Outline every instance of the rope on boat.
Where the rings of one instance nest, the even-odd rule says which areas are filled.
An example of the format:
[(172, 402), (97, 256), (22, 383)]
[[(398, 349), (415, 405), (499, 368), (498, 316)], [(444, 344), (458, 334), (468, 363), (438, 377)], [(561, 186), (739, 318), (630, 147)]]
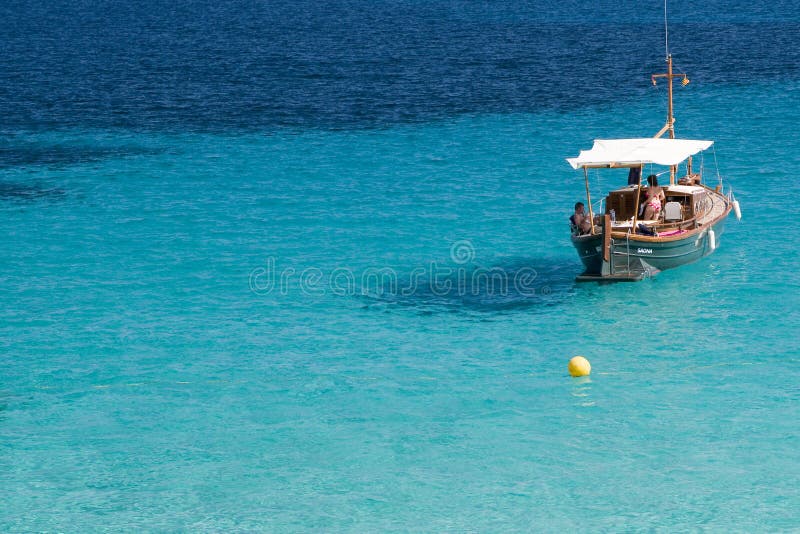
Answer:
[(718, 180), (719, 185), (722, 186), (723, 184), (721, 176), (719, 170), (719, 168), (717, 160), (715, 147), (716, 146), (712, 145), (712, 151), (714, 158), (715, 168)]
[(705, 151), (701, 151), (700, 153), (701, 157), (700, 171), (701, 181), (703, 176), (705, 176), (704, 171), (704, 155)]
[(629, 231), (627, 234), (626, 232), (626, 248), (627, 268), (627, 272), (630, 273), (630, 243), (629, 239), (630, 235)]
[[(594, 213), (605, 213), (605, 210), (603, 209), (605, 198), (602, 194), (600, 194), (597, 201), (592, 204), (593, 208), (597, 207), (597, 211)], [(595, 177), (596, 189), (602, 192), (601, 174), (599, 169), (595, 169)]]

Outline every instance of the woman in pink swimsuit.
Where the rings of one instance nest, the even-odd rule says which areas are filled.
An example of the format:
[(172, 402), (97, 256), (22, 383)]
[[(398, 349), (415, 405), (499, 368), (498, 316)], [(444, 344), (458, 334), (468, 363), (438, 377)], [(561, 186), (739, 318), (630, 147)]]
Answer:
[(662, 188), (658, 186), (657, 175), (650, 175), (647, 180), (649, 185), (646, 195), (647, 195), (646, 205), (643, 217), (646, 220), (653, 220), (658, 218), (661, 211), (662, 204), (665, 200), (665, 195)]

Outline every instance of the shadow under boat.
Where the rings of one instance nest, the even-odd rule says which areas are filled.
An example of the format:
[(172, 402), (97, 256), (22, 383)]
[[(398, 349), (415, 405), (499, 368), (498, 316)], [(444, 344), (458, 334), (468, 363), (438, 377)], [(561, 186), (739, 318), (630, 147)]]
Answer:
[(419, 277), (405, 276), (390, 284), (360, 288), (360, 297), (370, 305), (379, 304), (415, 308), (422, 313), (432, 313), (436, 311), (450, 311), (497, 312), (534, 308), (548, 308), (558, 305), (575, 290), (574, 263), (561, 259), (517, 258), (489, 266), (458, 266), (449, 268), (449, 274), (434, 277), (430, 276)]
[(37, 183), (30, 184), (17, 182), (0, 181), (0, 200), (21, 202), (34, 201), (44, 199), (58, 199), (63, 197), (67, 194), (63, 189), (56, 187), (49, 187), (45, 185)]

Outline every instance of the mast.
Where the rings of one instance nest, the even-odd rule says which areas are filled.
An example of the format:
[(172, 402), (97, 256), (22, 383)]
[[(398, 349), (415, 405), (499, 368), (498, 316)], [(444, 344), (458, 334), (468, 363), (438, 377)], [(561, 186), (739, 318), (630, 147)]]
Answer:
[(669, 133), (670, 139), (674, 139), (674, 127), (673, 104), (673, 89), (672, 78), (673, 74), (672, 69), (672, 59), (671, 54), (667, 56), (667, 65), (668, 70), (667, 74), (668, 84), (668, 105), (667, 124), (669, 127)]
[[(673, 78), (682, 78), (681, 83), (684, 86), (688, 85), (689, 79), (685, 73), (673, 73), (673, 66), (671, 54), (667, 53), (666, 61), (667, 63), (667, 72), (663, 73), (653, 74), (650, 79), (655, 87), (658, 78), (667, 78), (668, 98), (667, 121), (663, 128), (653, 137), (660, 138), (664, 133), (669, 132), (669, 139), (675, 139), (674, 128), (674, 124), (675, 120), (673, 112)], [(670, 166), (670, 184), (674, 185), (678, 165)]]
[(685, 73), (674, 73), (673, 68), (672, 57), (670, 53), (666, 58), (667, 66), (667, 72), (654, 74), (651, 77), (652, 84), (655, 86), (658, 78), (667, 78), (668, 107), (667, 112), (667, 120), (665, 126), (653, 137), (660, 138), (664, 133), (668, 132), (671, 139), (675, 139), (674, 130), (674, 124), (675, 120), (673, 112), (673, 78), (682, 78), (681, 84), (684, 86), (689, 84), (689, 79)]

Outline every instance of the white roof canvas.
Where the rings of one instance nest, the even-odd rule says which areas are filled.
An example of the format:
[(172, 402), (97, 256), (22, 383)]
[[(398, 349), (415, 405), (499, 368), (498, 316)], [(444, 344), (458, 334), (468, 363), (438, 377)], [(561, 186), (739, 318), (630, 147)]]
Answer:
[(575, 170), (582, 167), (631, 166), (649, 163), (668, 166), (677, 165), (691, 156), (710, 147), (714, 141), (681, 139), (643, 138), (627, 139), (596, 140), (591, 150), (581, 151), (578, 157), (566, 159)]

